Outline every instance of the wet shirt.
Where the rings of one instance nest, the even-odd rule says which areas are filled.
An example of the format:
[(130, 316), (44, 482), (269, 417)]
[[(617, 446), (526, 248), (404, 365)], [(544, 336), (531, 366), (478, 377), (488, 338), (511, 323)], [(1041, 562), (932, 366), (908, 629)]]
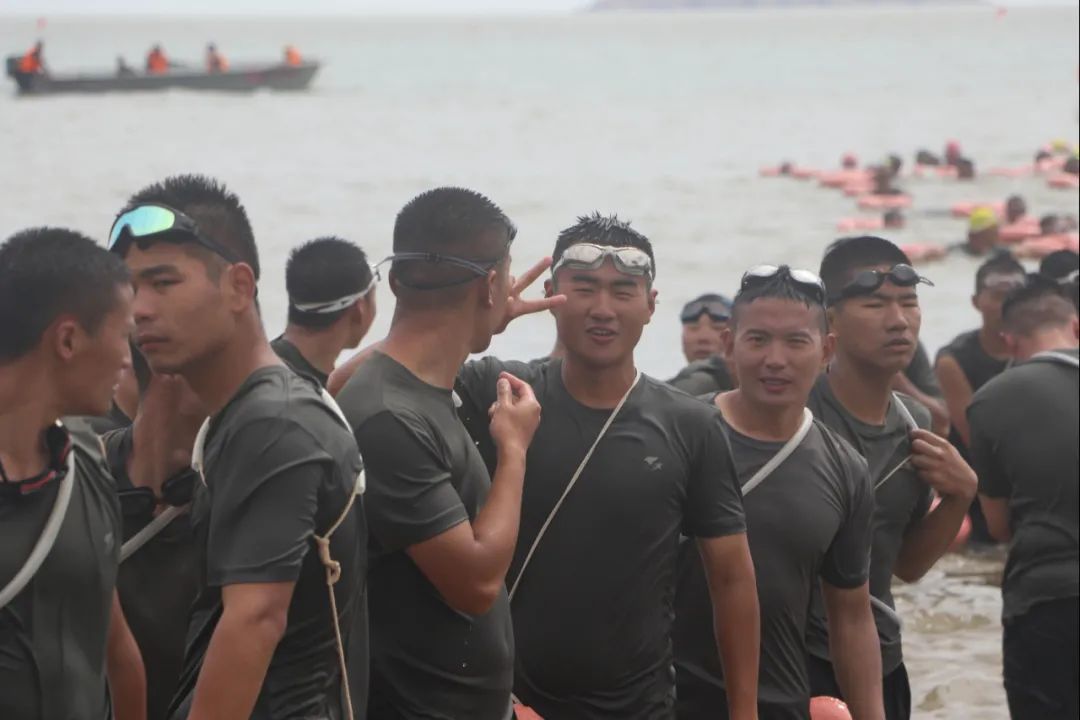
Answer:
[[(205, 486), (200, 484), (191, 510), (201, 575), (200, 592), (193, 606), (183, 669), (171, 716), (185, 718), (209, 642), (222, 612), (222, 587), (233, 584), (295, 582), (285, 632), (275, 649), (252, 715), (256, 719), (298, 718), (333, 719), (343, 717), (340, 670), (325, 575), (312, 535), (322, 535), (342, 514), (362, 465), (351, 433), (320, 398), (316, 384), (279, 364), (252, 372), (226, 406), (212, 418), (205, 446)], [(331, 556), (341, 563), (342, 575), (334, 589), (346, 651), (359, 641), (352, 620), (362, 609), (366, 565), (365, 526), (361, 497), (330, 539)], [(366, 675), (367, 667), (354, 665), (349, 672)]]
[[(978, 391), (985, 383), (1005, 370), (1009, 365), (1009, 360), (1000, 360), (989, 355), (983, 348), (979, 340), (979, 329), (960, 334), (938, 352), (937, 360), (944, 356), (953, 357), (963, 372), (973, 392)], [(949, 440), (961, 453), (965, 460), (969, 459), (966, 445), (954, 426), (949, 433)]]
[(398, 718), (504, 720), (508, 715), (512, 685), (513, 633), (506, 594), (503, 590), (490, 610), (474, 617), (453, 609), (405, 551), (477, 516), (492, 485), (486, 466), (455, 413), (452, 391), (425, 383), (387, 355), (377, 352), (355, 372), (338, 397), (365, 459), (367, 478), (366, 505), (370, 527), (371, 700), (368, 707), (370, 718)]
[[(676, 569), (680, 534), (704, 539), (742, 533), (745, 527), (735, 473), (717, 410), (659, 381), (642, 376), (539, 543), (512, 601), (516, 644), (515, 693), (544, 717), (574, 720), (579, 718), (666, 719), (675, 717), (671, 637)], [(518, 576), (527, 551), (612, 411), (585, 407), (572, 398), (562, 383), (560, 359), (537, 365), (503, 362), (489, 358), (464, 366), (457, 385), (470, 433), (478, 440), (488, 434), (487, 409), (495, 400), (499, 372), (508, 371), (531, 385), (543, 409), (542, 420), (528, 452), (519, 537), (507, 582), (510, 586)]]
[[(1004, 618), (1008, 619), (1025, 613), (1038, 603), (1079, 596), (1080, 578), (1078, 478), (1080, 474), (1077, 439), (1080, 434), (1078, 369), (1047, 359), (1035, 359), (1014, 367), (987, 383), (974, 397), (967, 414), (971, 425), (971, 456), (980, 482), (979, 492), (990, 497), (1008, 499), (1012, 537), (1002, 586)], [(1078, 354), (1075, 349), (1059, 351), (1076, 358)]]
[[(127, 622), (140, 649), (146, 673), (148, 707), (147, 720), (161, 720), (165, 718), (178, 681), (183, 663), (189, 614), (200, 583), (199, 555), (189, 513), (184, 512), (120, 565), (117, 581), (117, 589)], [(104, 434), (102, 438), (106, 452), (106, 460), (119, 492), (134, 488), (127, 472), (127, 463), (132, 451), (132, 426)], [(124, 514), (123, 541), (127, 541), (150, 521), (151, 516)]]
[(684, 368), (667, 383), (689, 394), (695, 396), (732, 390), (735, 386), (726, 364), (720, 356), (712, 356), (703, 360), (695, 361)]
[[(0, 612), (0, 718), (47, 720), (111, 720), (112, 712), (106, 688), (105, 666), (107, 635), (120, 549), (121, 519), (113, 484), (103, 460), (98, 439), (86, 426), (74, 421), (69, 424), (70, 434), (58, 428), (48, 430), (48, 442), (56, 470), (65, 467), (64, 452), (70, 436), (76, 474), (68, 509), (51, 551), (27, 586)], [(22, 567), (38, 540), (57, 499), (61, 480), (57, 477), (32, 490), (15, 483), (0, 483), (0, 523), (4, 540), (0, 545), (0, 586), (6, 585)]]
[[(819, 577), (835, 587), (847, 589), (861, 586), (868, 578), (873, 498), (865, 461), (850, 446), (817, 421), (794, 452), (743, 499), (750, 550), (755, 565), (761, 616), (761, 654), (758, 695), (763, 717), (809, 718), (810, 689), (805, 666), (808, 605)], [(680, 720), (704, 720), (716, 717), (716, 708), (724, 702), (722, 668), (713, 635), (713, 618), (708, 586), (696, 545), (686, 541), (681, 547), (674, 637)], [(725, 423), (741, 485), (746, 483), (781, 450), (785, 443), (762, 441), (745, 436)]]
[(282, 335), (270, 342), (271, 347), (280, 358), (296, 373), (316, 380), (321, 387), (325, 387), (330, 376), (316, 367), (307, 360), (296, 346)]
[[(877, 426), (864, 423), (849, 413), (834, 395), (828, 383), (827, 375), (823, 375), (813, 389), (808, 404), (816, 418), (849, 443), (866, 460), (875, 490), (870, 575), (870, 594), (894, 611), (895, 605), (891, 589), (893, 572), (906, 532), (928, 513), (932, 498), (932, 491), (905, 460), (910, 454), (909, 426), (896, 404), (896, 396), (900, 398), (920, 428), (930, 428), (930, 416), (926, 408), (909, 397), (897, 393), (890, 404), (884, 425)], [(873, 611), (881, 645), (883, 674), (888, 674), (902, 664), (901, 629), (895, 618), (875, 604)], [(808, 630), (808, 650), (821, 659), (829, 659), (828, 638), (823, 602), (819, 593), (815, 593)]]

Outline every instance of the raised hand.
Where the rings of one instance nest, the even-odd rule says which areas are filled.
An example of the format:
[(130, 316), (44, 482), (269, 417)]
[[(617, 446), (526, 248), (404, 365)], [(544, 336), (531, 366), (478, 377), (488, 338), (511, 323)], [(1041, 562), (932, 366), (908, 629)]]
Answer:
[(541, 408), (530, 385), (510, 374), (503, 372), (497, 382), (497, 400), (489, 410), (491, 436), (500, 454), (506, 452), (519, 452), (523, 454), (527, 451), (541, 418)]
[(552, 257), (544, 257), (519, 278), (511, 278), (511, 288), (504, 317), (497, 329), (496, 334), (501, 333), (512, 321), (518, 317), (548, 310), (565, 302), (566, 297), (562, 294), (536, 300), (524, 300), (520, 296), (523, 291), (530, 286), (547, 270), (551, 267)]
[(978, 485), (977, 477), (974, 471), (960, 455), (956, 448), (944, 438), (926, 430), (919, 429), (911, 431), (911, 463), (917, 470), (921, 479), (933, 488), (939, 495), (962, 498), (970, 501), (975, 497)]

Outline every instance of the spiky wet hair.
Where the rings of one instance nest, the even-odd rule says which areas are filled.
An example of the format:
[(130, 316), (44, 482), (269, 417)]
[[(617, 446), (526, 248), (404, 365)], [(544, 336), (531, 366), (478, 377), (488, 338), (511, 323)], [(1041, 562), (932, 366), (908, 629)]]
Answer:
[(573, 245), (583, 243), (592, 243), (614, 247), (633, 247), (644, 251), (650, 259), (653, 269), (652, 278), (656, 273), (656, 261), (651, 243), (646, 236), (632, 228), (629, 221), (620, 220), (616, 214), (604, 216), (597, 211), (590, 215), (579, 216), (575, 224), (561, 231), (558, 236), (552, 255), (553, 263), (558, 263), (567, 248)]

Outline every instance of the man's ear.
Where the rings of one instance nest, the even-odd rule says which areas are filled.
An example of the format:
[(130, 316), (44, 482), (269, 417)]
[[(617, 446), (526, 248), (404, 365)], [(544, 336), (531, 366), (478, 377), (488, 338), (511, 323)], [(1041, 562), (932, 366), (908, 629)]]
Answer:
[(226, 278), (229, 307), (235, 311), (242, 311), (255, 302), (257, 294), (257, 282), (252, 267), (245, 262), (231, 264), (226, 271)]
[(46, 337), (51, 336), (51, 345), (58, 356), (65, 361), (69, 361), (77, 355), (82, 349), (87, 335), (76, 318), (69, 316), (59, 316), (46, 331)]
[(649, 313), (646, 324), (650, 323), (655, 312), (658, 299), (658, 289), (652, 288), (648, 290), (647, 300)]
[(1013, 333), (1001, 332), (1000, 336), (1006, 346), (1009, 356), (1016, 359), (1019, 349), (1019, 339)]
[(831, 332), (824, 335), (823, 340), (823, 359), (821, 368), (823, 372), (832, 361), (835, 355), (836, 341), (836, 336)]
[(735, 341), (735, 331), (731, 328), (730, 324), (721, 331), (721, 343), (724, 350), (724, 356), (727, 358), (731, 358), (733, 354)]

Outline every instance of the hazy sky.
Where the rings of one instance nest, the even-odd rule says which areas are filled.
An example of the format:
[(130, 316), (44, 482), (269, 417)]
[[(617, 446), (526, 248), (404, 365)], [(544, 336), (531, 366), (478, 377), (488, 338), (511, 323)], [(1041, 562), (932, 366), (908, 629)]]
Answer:
[(89, 12), (118, 12), (143, 14), (164, 13), (202, 14), (207, 13), (250, 14), (303, 14), (342, 13), (387, 14), (443, 14), (501, 12), (509, 13), (566, 12), (588, 4), (588, 0), (0, 0), (0, 13), (23, 13), (40, 15), (57, 14), (85, 14)]
[[(504, 13), (561, 13), (587, 6), (591, 0), (0, 0), (0, 14), (50, 15), (100, 13), (171, 14), (235, 14), (244, 15), (289, 14), (309, 15), (316, 14), (441, 14)], [(1080, 0), (994, 0), (992, 4), (1012, 6), (1037, 5), (1076, 5)], [(929, 5), (934, 0), (921, 0)]]

